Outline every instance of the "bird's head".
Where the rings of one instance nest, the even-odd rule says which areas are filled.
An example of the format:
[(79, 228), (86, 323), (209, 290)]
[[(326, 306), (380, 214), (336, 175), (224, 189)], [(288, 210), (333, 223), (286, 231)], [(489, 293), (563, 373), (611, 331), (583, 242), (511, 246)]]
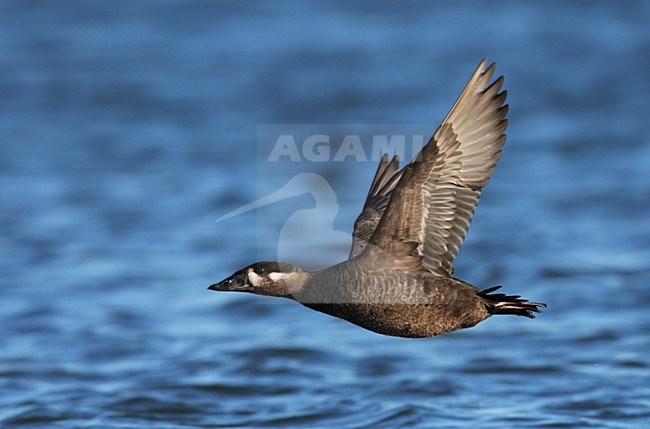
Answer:
[(257, 294), (284, 297), (291, 297), (292, 294), (300, 289), (308, 277), (308, 273), (297, 267), (291, 264), (278, 262), (267, 262), (263, 261), (252, 264), (236, 272), (232, 275), (218, 283), (212, 285), (207, 289), (218, 291), (230, 291), (247, 292)]

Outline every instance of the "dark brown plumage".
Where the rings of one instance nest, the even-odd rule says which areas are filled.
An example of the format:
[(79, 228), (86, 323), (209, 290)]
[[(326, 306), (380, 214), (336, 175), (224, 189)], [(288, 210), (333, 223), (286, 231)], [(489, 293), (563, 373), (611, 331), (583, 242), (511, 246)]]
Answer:
[(418, 156), (400, 170), (397, 156), (389, 161), (386, 154), (381, 159), (361, 213), (355, 223), (352, 246), (348, 260), (323, 270), (309, 272), (288, 264), (259, 262), (237, 272), (226, 280), (211, 286), (211, 290), (238, 291), (291, 298), (313, 309), (341, 318), (375, 332), (388, 335), (417, 338), (431, 336), (473, 326), (493, 314), (511, 314), (531, 317), (545, 305), (494, 292), (498, 287), (482, 290), (451, 276), (453, 263), (468, 230), (483, 187), (487, 184), (501, 154), (507, 123), (506, 91), (499, 92), (503, 83), (503, 76), (490, 83), (494, 68), (483, 60), (445, 119)]

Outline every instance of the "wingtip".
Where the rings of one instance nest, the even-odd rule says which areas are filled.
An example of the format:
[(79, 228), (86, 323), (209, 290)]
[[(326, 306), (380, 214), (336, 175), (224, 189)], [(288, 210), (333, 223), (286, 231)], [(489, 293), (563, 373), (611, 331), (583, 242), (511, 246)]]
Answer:
[(500, 87), (503, 83), (505, 79), (504, 75), (500, 75), (495, 81), (493, 84), (493, 86), (495, 82)]

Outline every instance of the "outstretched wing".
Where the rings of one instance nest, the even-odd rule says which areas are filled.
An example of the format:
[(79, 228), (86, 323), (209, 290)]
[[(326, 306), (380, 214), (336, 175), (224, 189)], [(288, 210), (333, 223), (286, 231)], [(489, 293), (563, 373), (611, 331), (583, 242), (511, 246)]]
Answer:
[(506, 91), (499, 92), (503, 81), (503, 75), (490, 84), (495, 65), (486, 66), (486, 60), (483, 60), (439, 128), (417, 157), (404, 168), (370, 243), (395, 258), (400, 259), (410, 256), (421, 256), (421, 268), (445, 275), (451, 275), (453, 263), (465, 237), (477, 205), (481, 190), (487, 184), (501, 153), (505, 138), (507, 105), (503, 105), (506, 98)]
[(389, 163), (388, 159), (388, 155), (384, 154), (381, 159), (374, 177), (362, 211), (356, 220), (354, 225), (353, 238), (349, 259), (354, 257), (361, 253), (374, 233), (377, 226), (390, 200), (391, 193), (395, 187), (401, 175), (401, 171), (399, 171), (399, 159), (396, 154)]

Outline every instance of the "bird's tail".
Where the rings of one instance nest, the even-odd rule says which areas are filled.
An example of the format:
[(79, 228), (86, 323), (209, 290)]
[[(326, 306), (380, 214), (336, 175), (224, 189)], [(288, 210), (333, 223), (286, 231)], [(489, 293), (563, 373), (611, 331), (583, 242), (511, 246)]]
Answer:
[(546, 304), (533, 302), (522, 299), (517, 295), (508, 295), (500, 293), (491, 293), (501, 288), (501, 286), (496, 286), (478, 292), (478, 295), (483, 302), (490, 314), (512, 314), (531, 318), (535, 318), (534, 312), (537, 313), (541, 312), (541, 308), (546, 308)]

